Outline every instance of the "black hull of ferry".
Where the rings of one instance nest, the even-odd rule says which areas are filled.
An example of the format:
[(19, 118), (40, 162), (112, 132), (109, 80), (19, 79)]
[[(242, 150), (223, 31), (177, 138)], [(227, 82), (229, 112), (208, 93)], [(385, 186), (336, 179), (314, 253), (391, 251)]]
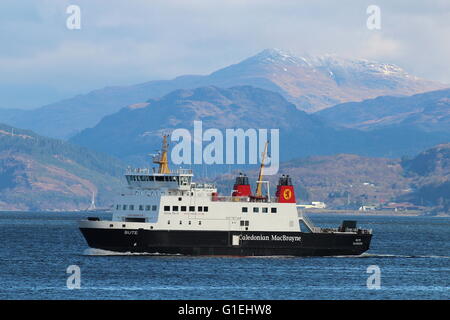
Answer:
[[(245, 231), (240, 232), (232, 231), (189, 231), (126, 229), (80, 228), (89, 246), (93, 248), (117, 252), (145, 253), (154, 254), (208, 255), (217, 256), (328, 256), (359, 255), (369, 249), (372, 234), (315, 233), (293, 232), (267, 232)], [(239, 242), (235, 243), (238, 236)]]

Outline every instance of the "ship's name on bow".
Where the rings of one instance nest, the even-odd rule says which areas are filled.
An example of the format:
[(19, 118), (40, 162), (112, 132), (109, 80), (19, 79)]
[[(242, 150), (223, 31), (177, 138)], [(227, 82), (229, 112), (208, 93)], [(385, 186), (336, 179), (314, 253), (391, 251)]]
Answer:
[(298, 236), (280, 235), (269, 235), (256, 234), (251, 234), (249, 235), (240, 235), (240, 240), (243, 241), (279, 241), (296, 242), (300, 242), (302, 237)]

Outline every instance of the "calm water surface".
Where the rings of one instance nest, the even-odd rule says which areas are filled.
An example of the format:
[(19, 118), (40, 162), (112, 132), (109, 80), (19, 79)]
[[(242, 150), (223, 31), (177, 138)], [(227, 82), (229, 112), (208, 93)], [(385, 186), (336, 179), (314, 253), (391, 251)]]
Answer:
[[(89, 249), (77, 228), (76, 220), (86, 217), (87, 213), (20, 213), (0, 212), (0, 299), (450, 299), (450, 218), (422, 217), (394, 217), (380, 216), (358, 217), (358, 225), (375, 230), (371, 248), (367, 253), (359, 257), (315, 257), (307, 258), (285, 257), (270, 257), (238, 258), (134, 255), (110, 255), (103, 251)], [(66, 270), (69, 265), (78, 265), (81, 270), (81, 289), (69, 290), (66, 286), (67, 276)], [(367, 278), (371, 275), (366, 272), (369, 265), (377, 265), (381, 270), (381, 290), (369, 290), (366, 285)], [(310, 215), (311, 219), (319, 226), (336, 226), (344, 219), (353, 219), (352, 217), (321, 215)]]

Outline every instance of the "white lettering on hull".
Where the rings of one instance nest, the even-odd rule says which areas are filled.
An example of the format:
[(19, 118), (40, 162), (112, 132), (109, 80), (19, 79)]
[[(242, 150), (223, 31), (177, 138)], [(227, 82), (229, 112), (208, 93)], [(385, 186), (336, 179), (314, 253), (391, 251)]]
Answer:
[(301, 237), (299, 236), (279, 235), (270, 235), (272, 236), (258, 234), (260, 235), (250, 234), (252, 235), (241, 235), (239, 239), (242, 241), (276, 241), (297, 242), (301, 242)]

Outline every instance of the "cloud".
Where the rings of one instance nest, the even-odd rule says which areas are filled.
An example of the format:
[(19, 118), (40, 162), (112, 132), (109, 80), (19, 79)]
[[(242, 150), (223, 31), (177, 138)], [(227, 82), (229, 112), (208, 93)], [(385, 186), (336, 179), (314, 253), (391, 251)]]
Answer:
[[(222, 1), (198, 0), (159, 0), (101, 1), (83, 0), (61, 1), (17, 1), (3, 0), (0, 4), (0, 92), (27, 90), (27, 94), (6, 95), (0, 103), (4, 107), (33, 107), (109, 85), (131, 84), (157, 79), (165, 79), (188, 73), (205, 74), (250, 56), (267, 47), (277, 47), (295, 52), (316, 54), (333, 53), (344, 56), (365, 58), (397, 64), (410, 73), (423, 77), (450, 83), (450, 5), (448, 1), (376, 1), (381, 8), (382, 30), (369, 31), (366, 27), (366, 8), (372, 1), (355, 1), (233, 0)], [(81, 30), (67, 30), (66, 25), (66, 9), (71, 3), (81, 7)], [(29, 91), (35, 85), (43, 90)]]

